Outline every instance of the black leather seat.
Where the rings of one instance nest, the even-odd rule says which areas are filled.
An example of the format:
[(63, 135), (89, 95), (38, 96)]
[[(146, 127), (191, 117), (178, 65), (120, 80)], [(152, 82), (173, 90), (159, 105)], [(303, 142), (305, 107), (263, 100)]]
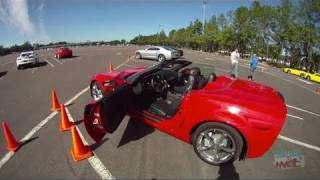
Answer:
[(148, 110), (150, 113), (167, 118), (174, 116), (179, 109), (181, 103), (183, 99), (183, 94), (185, 94), (192, 90), (194, 86), (195, 79), (192, 73), (193, 72), (191, 72), (188, 79), (188, 82), (182, 91), (183, 91), (181, 96), (178, 96), (169, 103), (164, 99), (157, 100), (153, 103), (151, 105)]

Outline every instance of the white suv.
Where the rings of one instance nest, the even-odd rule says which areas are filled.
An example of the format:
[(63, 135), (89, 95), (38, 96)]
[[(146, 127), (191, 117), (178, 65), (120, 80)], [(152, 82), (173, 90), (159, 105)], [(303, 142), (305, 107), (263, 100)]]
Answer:
[(16, 61), (17, 65), (17, 69), (21, 69), (21, 67), (28, 65), (37, 65), (35, 64), (39, 63), (39, 58), (37, 54), (33, 51), (29, 51), (27, 52), (23, 52), (18, 56)]
[(176, 59), (180, 57), (179, 52), (174, 49), (173, 49), (169, 47), (163, 46), (165, 47), (156, 46), (154, 47), (147, 48), (143, 50), (137, 50), (135, 53), (135, 57), (138, 59), (143, 59), (141, 58), (150, 59), (155, 59), (159, 61), (160, 62), (167, 60), (169, 60)]

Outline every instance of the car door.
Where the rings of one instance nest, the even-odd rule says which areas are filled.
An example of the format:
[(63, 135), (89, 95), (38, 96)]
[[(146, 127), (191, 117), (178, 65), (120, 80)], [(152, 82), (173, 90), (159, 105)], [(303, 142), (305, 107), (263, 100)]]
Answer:
[(158, 55), (160, 50), (159, 48), (153, 48), (153, 50), (151, 56), (152, 59), (158, 59)]
[(102, 99), (98, 101), (87, 104), (85, 108), (84, 115), (84, 124), (86, 129), (88, 133), (91, 137), (93, 139), (97, 142), (101, 141), (106, 133), (113, 133), (118, 127), (122, 121), (125, 115), (127, 114), (128, 110), (132, 104), (132, 100), (133, 94), (131, 90), (130, 85), (126, 84), (109, 93)]
[(153, 59), (157, 59), (157, 53), (159, 49), (160, 48), (156, 48), (152, 47), (154, 48), (148, 48), (146, 52), (147, 58)]

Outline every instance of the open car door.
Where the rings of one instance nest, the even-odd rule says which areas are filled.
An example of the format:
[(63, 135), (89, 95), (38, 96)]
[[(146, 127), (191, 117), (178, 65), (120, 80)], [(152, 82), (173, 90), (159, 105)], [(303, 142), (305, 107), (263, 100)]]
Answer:
[(88, 133), (96, 142), (100, 142), (106, 133), (113, 133), (118, 127), (127, 113), (129, 108), (132, 103), (132, 91), (129, 84), (125, 84), (114, 91), (110, 93), (102, 99), (98, 101), (87, 104), (85, 108), (84, 115), (84, 121), (85, 127)]

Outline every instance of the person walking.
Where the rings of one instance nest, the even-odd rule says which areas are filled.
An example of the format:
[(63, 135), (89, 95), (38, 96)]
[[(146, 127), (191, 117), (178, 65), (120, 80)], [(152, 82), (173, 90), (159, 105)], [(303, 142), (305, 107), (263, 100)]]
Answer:
[(249, 74), (248, 79), (253, 80), (254, 80), (255, 76), (255, 72), (258, 64), (259, 63), (258, 56), (257, 58), (256, 54), (253, 54), (252, 58), (251, 56), (250, 65), (250, 76)]
[(231, 54), (230, 58), (231, 60), (231, 73), (230, 71), (231, 77), (236, 78), (238, 77), (238, 64), (240, 59), (240, 55), (238, 51), (238, 49), (235, 49)]

